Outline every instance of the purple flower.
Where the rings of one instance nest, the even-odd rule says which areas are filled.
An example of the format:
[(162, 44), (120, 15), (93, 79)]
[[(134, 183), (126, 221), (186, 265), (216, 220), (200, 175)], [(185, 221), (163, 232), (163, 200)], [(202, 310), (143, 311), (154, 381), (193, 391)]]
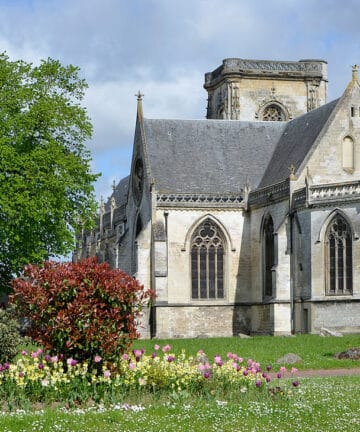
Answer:
[(262, 382), (260, 380), (256, 380), (255, 384), (257, 388), (260, 388), (262, 386)]
[(263, 372), (262, 375), (263, 378), (266, 378), (268, 376), (266, 372)]
[(223, 362), (220, 355), (216, 355), (214, 358), (215, 364), (220, 367), (223, 365)]
[(299, 382), (297, 381), (293, 381), (292, 384), (294, 387), (298, 387), (299, 386)]
[(24, 375), (25, 375), (23, 371), (20, 371), (18, 375), (19, 375), (20, 378), (24, 377)]
[(210, 377), (210, 372), (204, 372), (203, 376), (205, 377), (203, 378), (209, 379)]
[(67, 365), (71, 366), (75, 366), (77, 363), (78, 362), (74, 359), (71, 358), (67, 359)]
[(278, 379), (282, 378), (282, 374), (279, 372), (278, 374), (277, 372), (277, 377)]
[(51, 358), (47, 353), (47, 356), (46, 354), (44, 358), (47, 363), (50, 362)]
[(175, 359), (175, 357), (171, 355), (170, 354), (167, 358), (168, 363), (169, 362), (173, 362)]
[(3, 368), (6, 370), (8, 370), (10, 367), (9, 363), (5, 362), (3, 365)]
[(243, 375), (246, 376), (248, 375), (248, 371), (246, 368), (243, 372)]
[(157, 356), (156, 352), (153, 352), (151, 356), (154, 360), (155, 356), (156, 358)]
[(271, 379), (268, 375), (266, 378), (266, 382), (268, 383), (272, 380)]
[(138, 349), (134, 350), (133, 349), (133, 353), (136, 358), (140, 358), (141, 357), (143, 353), (142, 350), (136, 350)]
[(39, 362), (38, 367), (41, 371), (44, 367), (45, 366), (41, 363), (40, 364)]
[(272, 369), (272, 365), (270, 364), (269, 363), (266, 367), (266, 368), (269, 373)]

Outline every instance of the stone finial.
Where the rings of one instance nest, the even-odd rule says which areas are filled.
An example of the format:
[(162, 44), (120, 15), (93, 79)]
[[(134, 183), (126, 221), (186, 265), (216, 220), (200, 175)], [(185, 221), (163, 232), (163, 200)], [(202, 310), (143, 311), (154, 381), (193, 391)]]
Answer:
[(290, 174), (289, 179), (292, 180), (296, 180), (295, 171), (296, 168), (292, 163), (288, 168), (290, 172)]
[(142, 95), (139, 89), (137, 94), (134, 95), (137, 97), (137, 101), (140, 102), (141, 102), (144, 95), (143, 93)]
[(113, 180), (112, 187), (113, 192), (115, 192), (116, 187), (116, 183), (115, 180)]
[(357, 81), (358, 79), (358, 74), (359, 66), (356, 64), (352, 66), (352, 81)]
[(101, 196), (100, 201), (100, 213), (103, 214), (105, 213), (105, 205), (103, 196)]
[(140, 89), (137, 94), (134, 95), (137, 97), (137, 114), (139, 118), (141, 118), (143, 117), (142, 102), (142, 101), (144, 94), (143, 95), (140, 91)]

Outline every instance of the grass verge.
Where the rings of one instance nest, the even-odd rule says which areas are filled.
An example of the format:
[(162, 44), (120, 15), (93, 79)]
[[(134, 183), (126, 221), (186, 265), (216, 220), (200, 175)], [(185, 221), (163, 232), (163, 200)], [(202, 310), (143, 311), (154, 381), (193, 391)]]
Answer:
[(75, 410), (71, 412), (49, 409), (33, 413), (17, 412), (0, 416), (0, 431), (5, 432), (58, 432), (128, 432), (132, 431), (159, 432), (165, 431), (186, 432), (236, 431), (287, 432), (291, 431), (314, 432), (352, 432), (360, 429), (360, 418), (358, 402), (360, 398), (360, 377), (333, 377), (305, 379), (301, 380), (300, 387), (290, 395), (286, 394), (275, 399), (253, 392), (229, 396), (220, 400), (210, 397), (197, 399), (170, 395), (167, 401), (158, 399), (148, 400), (144, 403), (125, 407), (120, 405), (107, 409), (101, 407)]
[(151, 353), (156, 342), (161, 345), (170, 344), (174, 353), (179, 353), (184, 348), (189, 355), (195, 355), (200, 348), (207, 354), (209, 358), (213, 358), (217, 354), (224, 355), (228, 352), (233, 352), (246, 359), (251, 358), (257, 361), (263, 366), (267, 364), (274, 364), (281, 357), (288, 353), (294, 353), (301, 357), (303, 361), (296, 364), (297, 369), (316, 369), (349, 368), (360, 366), (360, 362), (352, 360), (340, 360), (333, 358), (336, 353), (344, 351), (349, 348), (360, 346), (360, 334), (354, 334), (341, 337), (321, 337), (317, 335), (299, 335), (288, 337), (258, 336), (248, 339), (242, 339), (238, 337), (199, 339), (171, 339), (157, 341), (153, 340), (139, 340), (134, 342), (134, 348), (145, 348), (147, 353)]

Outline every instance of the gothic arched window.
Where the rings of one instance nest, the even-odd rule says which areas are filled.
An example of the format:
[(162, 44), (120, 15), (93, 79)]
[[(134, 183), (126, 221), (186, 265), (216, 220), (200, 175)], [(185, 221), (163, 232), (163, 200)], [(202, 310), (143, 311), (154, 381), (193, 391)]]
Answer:
[(196, 229), (192, 237), (191, 244), (191, 267), (192, 289), (192, 299), (224, 299), (224, 264), (225, 246), (224, 237), (220, 229), (215, 222), (208, 218)]
[(273, 276), (273, 268), (275, 264), (275, 252), (274, 229), (273, 218), (269, 215), (265, 219), (263, 227), (263, 243), (264, 265), (264, 293), (265, 297), (270, 297), (274, 295)]
[(262, 120), (265, 121), (285, 121), (286, 117), (285, 113), (282, 108), (278, 105), (274, 104), (270, 104), (263, 109), (262, 116)]
[(352, 290), (352, 235), (350, 226), (342, 216), (338, 214), (331, 221), (327, 229), (325, 238), (326, 276), (326, 293), (335, 295), (350, 294)]

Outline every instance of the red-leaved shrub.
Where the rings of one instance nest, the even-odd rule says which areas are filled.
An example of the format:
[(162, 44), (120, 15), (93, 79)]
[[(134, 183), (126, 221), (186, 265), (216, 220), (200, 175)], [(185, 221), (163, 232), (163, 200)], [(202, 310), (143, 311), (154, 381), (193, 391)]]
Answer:
[(44, 262), (42, 268), (31, 264), (25, 267), (23, 276), (13, 280), (12, 285), (14, 291), (10, 301), (16, 305), (19, 316), (28, 319), (29, 323), (26, 333), (50, 352), (59, 353), (81, 360), (91, 360), (96, 354), (106, 360), (113, 361), (130, 346), (132, 341), (139, 336), (136, 327), (136, 320), (144, 306), (154, 298), (154, 292), (150, 290), (146, 291), (137, 281), (119, 269), (113, 270), (105, 263), (99, 264), (94, 257), (74, 263)]

